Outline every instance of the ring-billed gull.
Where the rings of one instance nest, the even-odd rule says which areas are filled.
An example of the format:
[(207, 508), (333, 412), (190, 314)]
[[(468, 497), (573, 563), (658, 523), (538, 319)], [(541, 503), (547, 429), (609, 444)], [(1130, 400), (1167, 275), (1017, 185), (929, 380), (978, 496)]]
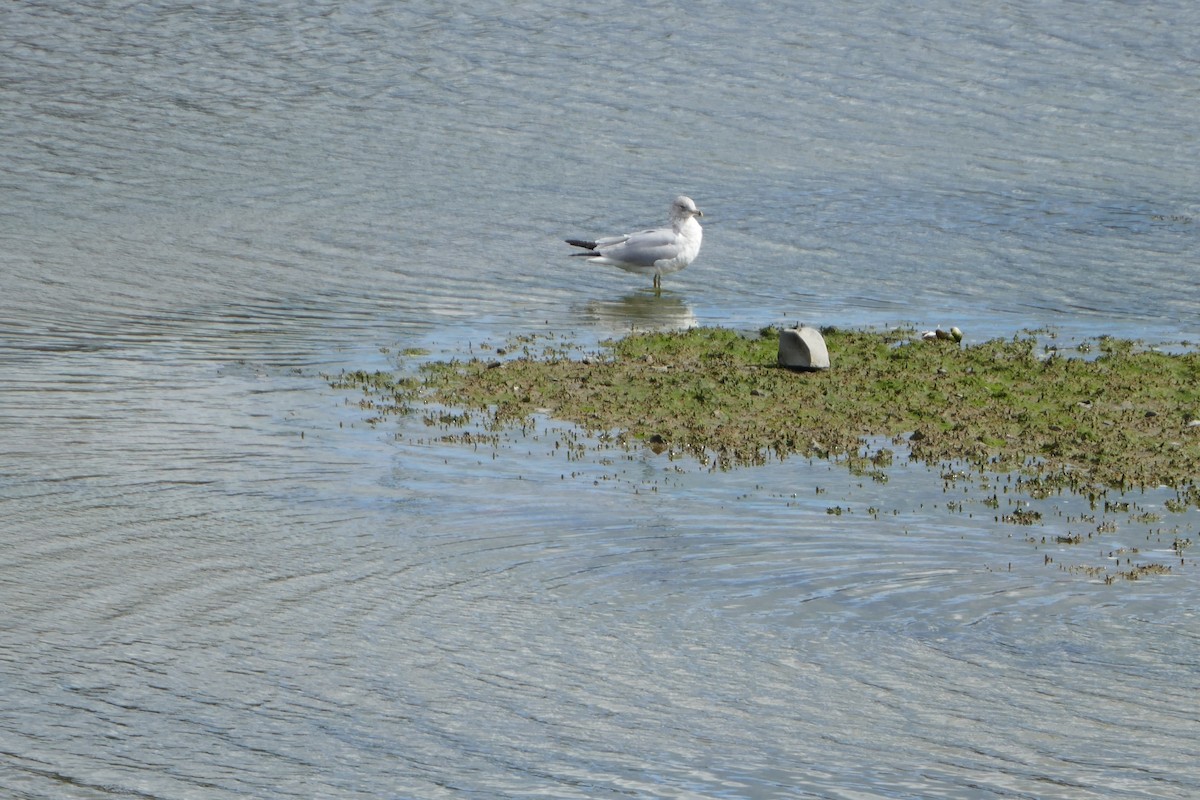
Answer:
[(702, 229), (696, 218), (703, 215), (690, 197), (679, 195), (670, 206), (670, 226), (626, 234), (600, 238), (595, 241), (568, 239), (567, 243), (588, 251), (571, 255), (588, 257), (590, 262), (614, 266), (630, 272), (653, 275), (653, 286), (657, 294), (661, 289), (661, 276), (679, 271), (689, 265), (698, 256), (702, 238)]

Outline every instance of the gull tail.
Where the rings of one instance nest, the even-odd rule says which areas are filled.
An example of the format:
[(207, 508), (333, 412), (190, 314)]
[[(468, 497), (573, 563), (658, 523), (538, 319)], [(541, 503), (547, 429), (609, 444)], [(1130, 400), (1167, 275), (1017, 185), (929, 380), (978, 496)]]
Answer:
[[(597, 246), (597, 242), (591, 241), (571, 239), (567, 239), (566, 242), (570, 245), (586, 249), (586, 250), (593, 251)], [(571, 255), (589, 255), (584, 253), (574, 253)]]

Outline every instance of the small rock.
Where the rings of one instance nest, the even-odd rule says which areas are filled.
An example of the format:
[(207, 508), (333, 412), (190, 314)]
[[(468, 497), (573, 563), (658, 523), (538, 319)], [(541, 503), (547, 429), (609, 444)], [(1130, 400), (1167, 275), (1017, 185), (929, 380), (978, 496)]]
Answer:
[(823, 336), (816, 328), (801, 326), (797, 328), (781, 330), (779, 334), (779, 343), (777, 361), (780, 366), (799, 370), (824, 370), (830, 367), (829, 355)]

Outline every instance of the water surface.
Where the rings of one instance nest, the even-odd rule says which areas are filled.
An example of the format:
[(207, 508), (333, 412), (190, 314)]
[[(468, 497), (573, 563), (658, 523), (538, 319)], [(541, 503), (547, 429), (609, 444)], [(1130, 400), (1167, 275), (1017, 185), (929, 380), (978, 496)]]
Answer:
[[(601, 448), (569, 459), (550, 420), (506, 436), (497, 448), (442, 443), (420, 414), (371, 427), (355, 399), (323, 380), (343, 369), (412, 369), (421, 358), (455, 358), (534, 332), (590, 345), (631, 329), (713, 324), (960, 325), (974, 341), (1047, 326), (1064, 341), (1110, 333), (1168, 343), (1197, 339), (1199, 12), (1189, 3), (864, 4), (849, 8), (545, 2), (401, 5), (366, 3), (11, 3), (0, 15), (0, 562), (0, 788), (13, 797), (946, 797), (1185, 798), (1200, 792), (1196, 569), (1172, 544), (1199, 538), (1196, 515), (1166, 512), (1170, 491), (1134, 495), (1129, 511), (1065, 497), (1031, 500), (1002, 481), (987, 490), (943, 480), (937, 468), (895, 466), (884, 483), (804, 459), (723, 474), (646, 451)], [(641, 278), (568, 260), (562, 239), (659, 223), (676, 193), (689, 193), (706, 213), (702, 255), (655, 299)], [(1170, 576), (1103, 583), (1138, 562), (1173, 566)], [(1035, 527), (998, 519), (1027, 502), (1043, 513)]]

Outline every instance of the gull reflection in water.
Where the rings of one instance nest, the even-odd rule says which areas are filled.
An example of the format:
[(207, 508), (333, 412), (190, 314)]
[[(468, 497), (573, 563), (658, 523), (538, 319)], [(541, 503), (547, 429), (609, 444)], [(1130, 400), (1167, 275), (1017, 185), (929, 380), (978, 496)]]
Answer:
[(668, 292), (656, 295), (651, 291), (638, 291), (617, 299), (609, 300), (595, 300), (584, 306), (583, 313), (586, 319), (611, 330), (615, 333), (626, 332), (633, 329), (655, 331), (693, 328), (697, 324), (693, 310), (685, 300)]

